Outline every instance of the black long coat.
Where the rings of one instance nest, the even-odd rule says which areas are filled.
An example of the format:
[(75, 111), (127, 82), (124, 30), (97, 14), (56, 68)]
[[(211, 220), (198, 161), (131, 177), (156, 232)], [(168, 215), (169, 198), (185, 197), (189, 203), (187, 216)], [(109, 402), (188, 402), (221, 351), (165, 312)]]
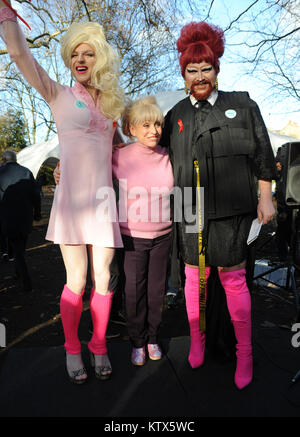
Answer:
[(31, 232), (32, 228), (32, 223), (34, 218), (39, 219), (41, 204), (40, 191), (32, 174), (28, 168), (22, 166), (15, 162), (9, 162), (0, 168), (0, 216), (1, 232), (6, 236), (11, 238), (20, 235), (25, 236)]
[(181, 188), (195, 186), (195, 172), (193, 166), (194, 158), (199, 161), (201, 184), (204, 188), (205, 198), (205, 212), (209, 219), (225, 217), (255, 211), (257, 203), (257, 179), (273, 180), (277, 177), (274, 157), (268, 133), (256, 103), (250, 99), (247, 92), (225, 92), (219, 91), (217, 100), (209, 112), (205, 120), (201, 125), (197, 125), (197, 109), (193, 107), (188, 97), (177, 104), (166, 115), (163, 133), (160, 144), (169, 148), (169, 153), (174, 173), (175, 185)]
[[(188, 97), (175, 105), (166, 116), (161, 145), (168, 147), (174, 175), (175, 186), (180, 188), (184, 198), (184, 187), (191, 187), (195, 191), (196, 181), (196, 174), (193, 163), (195, 159), (199, 161), (200, 177), (200, 184), (204, 189), (204, 209), (205, 221), (250, 213), (255, 213), (257, 205), (257, 179), (273, 180), (277, 177), (275, 161), (268, 134), (257, 104), (249, 98), (248, 92), (225, 92), (219, 91), (217, 99), (202, 125), (197, 124), (197, 109), (193, 107)], [(196, 196), (194, 195), (184, 199), (184, 206), (194, 208)], [(179, 254), (180, 248), (176, 239), (177, 230), (175, 222), (174, 231), (174, 245), (175, 257)], [(183, 223), (186, 215), (182, 213)], [(194, 237), (198, 239), (197, 232)]]

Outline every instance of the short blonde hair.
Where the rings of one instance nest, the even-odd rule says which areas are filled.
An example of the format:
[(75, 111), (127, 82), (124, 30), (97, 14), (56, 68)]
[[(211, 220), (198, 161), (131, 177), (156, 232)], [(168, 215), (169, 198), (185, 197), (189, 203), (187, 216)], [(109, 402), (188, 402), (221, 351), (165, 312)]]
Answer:
[(139, 99), (135, 101), (128, 101), (123, 112), (121, 121), (123, 133), (130, 138), (132, 137), (130, 130), (130, 125), (136, 126), (135, 125), (146, 121), (155, 122), (159, 122), (162, 126), (164, 121), (164, 117), (162, 112), (157, 103), (155, 97), (151, 96), (147, 96)]
[(95, 50), (96, 58), (96, 63), (92, 72), (90, 85), (101, 91), (101, 107), (102, 111), (105, 116), (114, 120), (118, 120), (124, 108), (124, 91), (118, 86), (120, 64), (119, 57), (117, 53), (106, 40), (102, 26), (94, 22), (82, 22), (84, 23), (75, 22), (70, 27), (66, 33), (61, 37), (61, 54), (66, 67), (70, 69), (71, 63), (71, 56), (76, 47), (80, 44), (84, 43), (88, 44)]

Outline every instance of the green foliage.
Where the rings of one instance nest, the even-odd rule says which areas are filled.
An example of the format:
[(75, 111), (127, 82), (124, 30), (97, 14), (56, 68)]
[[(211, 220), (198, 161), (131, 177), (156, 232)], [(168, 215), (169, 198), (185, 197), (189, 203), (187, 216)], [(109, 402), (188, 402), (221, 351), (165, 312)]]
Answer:
[(13, 150), (17, 152), (24, 148), (27, 145), (25, 137), (26, 136), (25, 127), (25, 123), (21, 111), (14, 111), (10, 109), (5, 114), (0, 116), (0, 149), (1, 155), (3, 151), (8, 149)]

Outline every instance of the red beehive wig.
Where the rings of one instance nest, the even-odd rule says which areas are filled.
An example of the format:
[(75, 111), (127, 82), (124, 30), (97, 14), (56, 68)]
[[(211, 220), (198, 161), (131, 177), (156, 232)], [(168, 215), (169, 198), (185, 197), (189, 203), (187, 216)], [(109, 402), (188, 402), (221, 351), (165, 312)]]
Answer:
[(225, 38), (223, 30), (217, 26), (211, 25), (205, 22), (191, 22), (183, 27), (181, 30), (180, 36), (177, 42), (177, 49), (179, 53), (179, 61), (181, 68), (181, 75), (184, 77), (187, 64), (205, 62), (210, 63), (215, 69), (217, 74), (219, 71), (219, 58), (223, 55), (224, 51)]

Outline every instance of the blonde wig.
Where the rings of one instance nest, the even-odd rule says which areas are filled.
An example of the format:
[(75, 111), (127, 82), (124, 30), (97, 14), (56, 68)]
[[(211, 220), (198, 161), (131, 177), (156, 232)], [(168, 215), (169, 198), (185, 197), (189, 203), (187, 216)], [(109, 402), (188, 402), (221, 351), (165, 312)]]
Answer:
[(147, 96), (139, 99), (135, 101), (128, 101), (123, 112), (121, 121), (122, 123), (122, 130), (124, 134), (130, 138), (134, 138), (133, 137), (130, 131), (130, 125), (136, 126), (134, 125), (148, 121), (149, 122), (159, 122), (162, 126), (164, 121), (164, 117), (162, 112), (153, 96)]
[(96, 57), (96, 63), (93, 69), (91, 77), (90, 84), (101, 92), (101, 107), (102, 111), (105, 116), (114, 120), (118, 120), (122, 113), (124, 106), (124, 95), (123, 90), (118, 86), (120, 62), (118, 54), (107, 42), (101, 25), (94, 22), (77, 22), (72, 24), (68, 30), (61, 38), (61, 54), (66, 67), (70, 69), (71, 63), (71, 56), (75, 48), (80, 44), (84, 43), (88, 44), (94, 49)]

